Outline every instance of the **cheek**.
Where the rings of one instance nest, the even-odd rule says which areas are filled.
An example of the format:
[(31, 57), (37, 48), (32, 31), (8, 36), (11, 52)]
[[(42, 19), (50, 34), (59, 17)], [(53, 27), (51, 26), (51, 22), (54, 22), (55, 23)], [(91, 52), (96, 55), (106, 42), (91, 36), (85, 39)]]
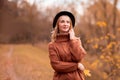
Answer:
[(62, 27), (62, 24), (59, 23), (58, 26), (59, 28)]
[(58, 25), (58, 30), (61, 30), (62, 28), (62, 26)]
[(58, 25), (59, 29), (63, 29), (61, 28), (65, 27), (61, 24)]
[(59, 26), (59, 29), (60, 31), (63, 30), (63, 29), (64, 28)]

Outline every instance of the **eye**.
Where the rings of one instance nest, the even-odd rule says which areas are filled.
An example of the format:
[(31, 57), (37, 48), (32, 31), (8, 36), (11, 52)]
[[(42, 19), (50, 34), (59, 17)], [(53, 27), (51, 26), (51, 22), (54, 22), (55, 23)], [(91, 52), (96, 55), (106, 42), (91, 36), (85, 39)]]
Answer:
[(67, 21), (67, 23), (70, 23), (70, 21)]
[(59, 22), (63, 23), (66, 21), (62, 20)]

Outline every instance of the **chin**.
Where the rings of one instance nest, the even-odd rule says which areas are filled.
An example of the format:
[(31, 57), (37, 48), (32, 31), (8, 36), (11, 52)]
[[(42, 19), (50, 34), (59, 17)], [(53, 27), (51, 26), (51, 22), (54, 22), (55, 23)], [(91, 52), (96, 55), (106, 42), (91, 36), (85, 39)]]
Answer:
[(68, 30), (62, 32), (67, 33), (70, 31)]
[(69, 29), (63, 29), (59, 32), (68, 33), (69, 31)]
[(68, 29), (62, 31), (67, 32), (70, 30)]

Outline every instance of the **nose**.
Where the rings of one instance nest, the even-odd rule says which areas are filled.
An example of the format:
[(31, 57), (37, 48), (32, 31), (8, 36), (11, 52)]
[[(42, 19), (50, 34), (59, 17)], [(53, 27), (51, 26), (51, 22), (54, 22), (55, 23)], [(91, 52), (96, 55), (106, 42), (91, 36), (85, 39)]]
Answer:
[(68, 25), (67, 21), (66, 23), (65, 21), (64, 25)]

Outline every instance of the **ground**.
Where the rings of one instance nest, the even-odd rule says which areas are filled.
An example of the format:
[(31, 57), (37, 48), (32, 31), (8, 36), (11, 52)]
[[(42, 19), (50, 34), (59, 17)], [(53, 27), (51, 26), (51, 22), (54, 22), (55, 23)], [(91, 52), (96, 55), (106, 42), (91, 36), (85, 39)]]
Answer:
[(40, 44), (36, 46), (37, 45), (25, 44), (1, 44), (0, 47), (0, 80), (52, 80), (53, 72), (53, 71), (50, 65), (48, 51), (46, 47), (48, 47)]

